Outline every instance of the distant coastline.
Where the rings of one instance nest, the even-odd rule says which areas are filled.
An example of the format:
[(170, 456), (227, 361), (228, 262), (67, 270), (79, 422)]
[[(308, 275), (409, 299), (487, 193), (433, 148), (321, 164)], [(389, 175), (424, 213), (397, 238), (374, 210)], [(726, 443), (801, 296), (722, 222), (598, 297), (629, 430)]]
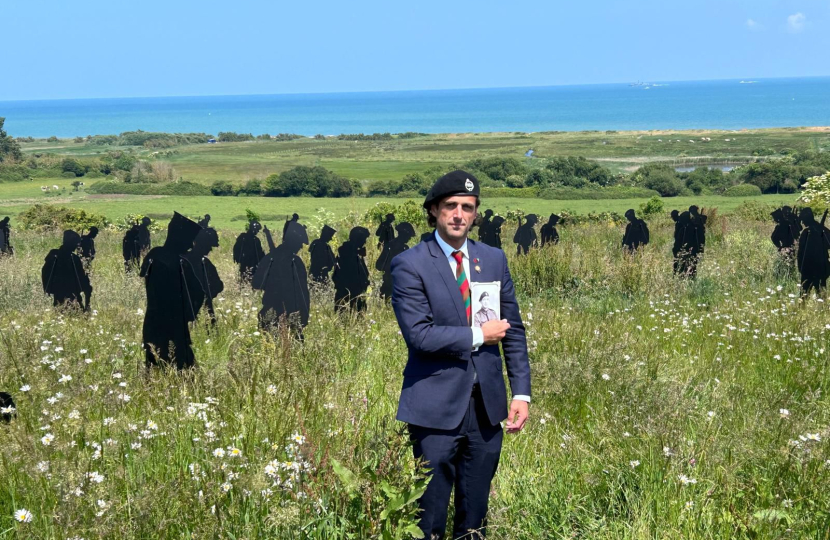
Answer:
[(368, 133), (461, 133), (623, 130), (627, 131), (711, 129), (739, 130), (743, 129), (830, 125), (830, 76), (787, 79), (741, 79), (721, 81), (663, 82), (516, 88), (347, 93), (96, 99), (0, 102), (0, 116), (6, 117), (6, 130), (13, 136), (42, 138), (116, 134), (136, 130), (176, 133), (196, 132), (215, 135), (223, 131), (257, 134), (293, 133), (305, 136)]

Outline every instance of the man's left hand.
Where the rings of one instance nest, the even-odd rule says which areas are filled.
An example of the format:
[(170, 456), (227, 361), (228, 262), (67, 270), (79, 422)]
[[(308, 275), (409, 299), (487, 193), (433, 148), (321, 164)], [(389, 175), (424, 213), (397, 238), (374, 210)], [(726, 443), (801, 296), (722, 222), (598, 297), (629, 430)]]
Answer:
[(522, 430), (529, 414), (529, 409), (527, 401), (517, 400), (512, 400), (507, 420), (506, 427), (508, 433), (517, 433)]

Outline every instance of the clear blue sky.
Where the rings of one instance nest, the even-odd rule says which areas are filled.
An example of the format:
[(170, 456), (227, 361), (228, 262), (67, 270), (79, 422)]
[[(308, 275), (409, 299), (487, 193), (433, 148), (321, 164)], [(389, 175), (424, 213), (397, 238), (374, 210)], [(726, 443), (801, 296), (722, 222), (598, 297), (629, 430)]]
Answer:
[(328, 1), (236, 0), (226, 1), (156, 0), (128, 1), (106, 0), (0, 0), (0, 28), (5, 56), (0, 63), (0, 100), (186, 95), (261, 94), (557, 85), (616, 82), (781, 77), (830, 75), (830, 0), (512, 0)]

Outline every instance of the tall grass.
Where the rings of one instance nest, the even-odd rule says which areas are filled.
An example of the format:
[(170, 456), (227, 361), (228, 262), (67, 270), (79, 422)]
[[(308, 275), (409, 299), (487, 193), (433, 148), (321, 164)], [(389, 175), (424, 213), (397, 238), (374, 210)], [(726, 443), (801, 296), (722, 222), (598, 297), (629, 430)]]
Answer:
[[(86, 315), (56, 313), (40, 288), (39, 271), (46, 251), (59, 243), (58, 235), (17, 234), (15, 258), (0, 259), (0, 390), (11, 391), (18, 404), (18, 417), (0, 430), (0, 537), (17, 538), (409, 538), (423, 473), (413, 461), (403, 428), (393, 420), (407, 352), (390, 307), (373, 298), (364, 317), (334, 315), (330, 289), (313, 290), (312, 315), (304, 344), (257, 331), (258, 294), (238, 285), (230, 254), (232, 234), (221, 234), (222, 248), (211, 255), (227, 286), (217, 305), (217, 325), (195, 324), (192, 333), (198, 368), (188, 374), (145, 370), (141, 342), (143, 284), (136, 276), (123, 274), (118, 235), (102, 231), (93, 268), (93, 313)], [(561, 227), (561, 243), (516, 259), (513, 245), (506, 246), (526, 325), (534, 379), (529, 426), (519, 435), (507, 437), (491, 495), (489, 537), (499, 539), (576, 538), (830, 538), (830, 469), (827, 347), (829, 310), (821, 299), (800, 300), (795, 278), (768, 241), (770, 225), (723, 217), (713, 226), (696, 282), (672, 276), (669, 222), (651, 223), (653, 243), (634, 257), (620, 251), (621, 228), (606, 226)], [(31, 523), (17, 523), (12, 514), (23, 507), (34, 514)]]

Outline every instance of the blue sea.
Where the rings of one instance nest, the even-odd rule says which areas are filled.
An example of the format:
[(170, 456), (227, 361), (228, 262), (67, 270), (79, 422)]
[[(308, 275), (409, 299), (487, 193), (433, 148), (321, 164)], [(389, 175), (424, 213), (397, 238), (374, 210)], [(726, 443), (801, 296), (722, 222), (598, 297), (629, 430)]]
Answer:
[(119, 133), (131, 130), (216, 133), (226, 131), (260, 134), (295, 133), (300, 135), (389, 132), (396, 133), (411, 131), (427, 133), (677, 129), (731, 129), (830, 125), (830, 77), (707, 81), (484, 89), (348, 93), (53, 100), (0, 102), (0, 117), (6, 117), (6, 129), (12, 136), (63, 137)]

